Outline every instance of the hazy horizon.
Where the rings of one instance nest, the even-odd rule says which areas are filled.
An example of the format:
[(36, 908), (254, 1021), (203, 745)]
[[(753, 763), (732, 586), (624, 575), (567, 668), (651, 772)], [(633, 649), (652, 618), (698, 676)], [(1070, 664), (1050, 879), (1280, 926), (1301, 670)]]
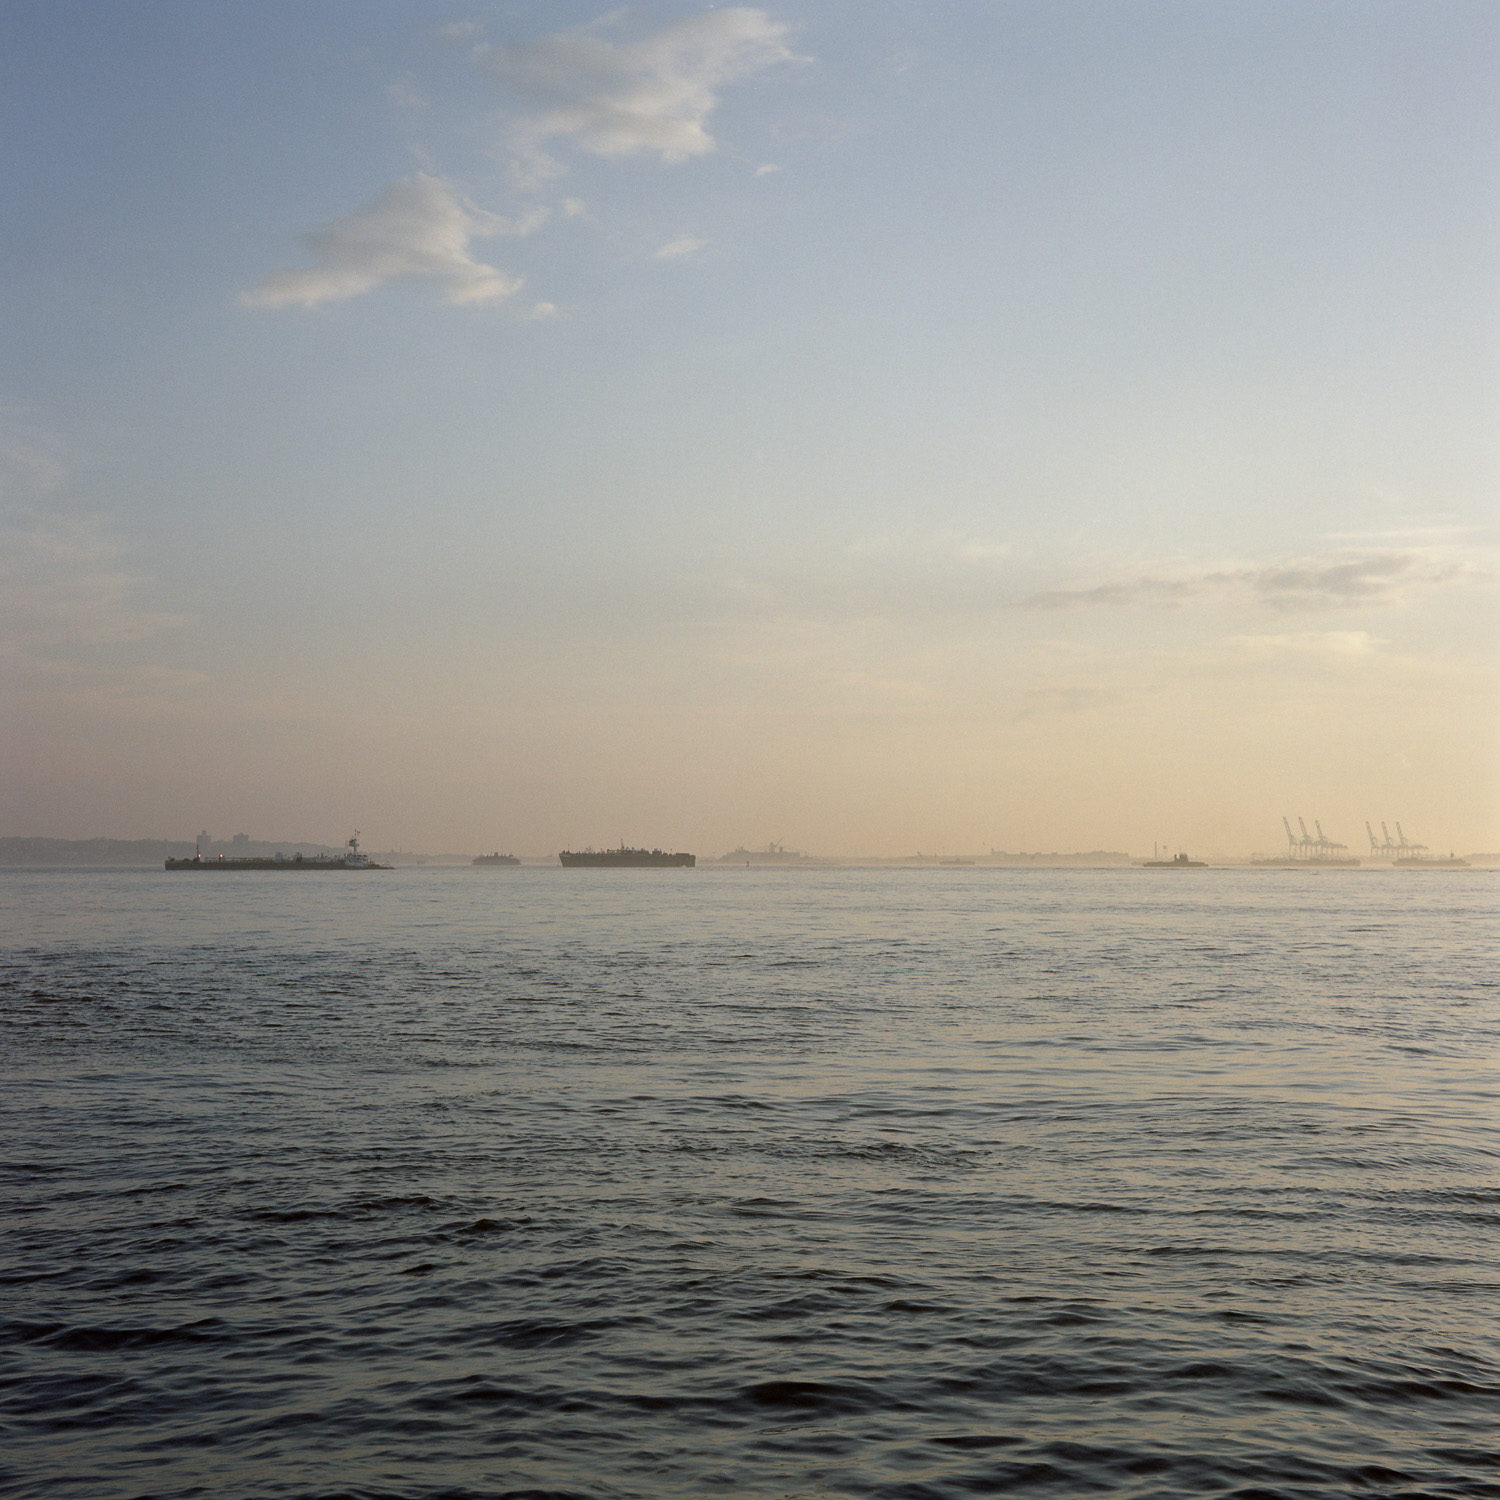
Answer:
[(1364, 853), (1366, 819), (1444, 852), (1500, 849), (1499, 403), (1500, 13), (1485, 3), (855, 5), (839, 0), (756, 7), (343, 3), (208, 9), (182, 1), (64, 3), (4, 10), (5, 338), (0, 344), (0, 835), (131, 839), (270, 828), (383, 849), (529, 851), (625, 841), (719, 854), (740, 844), (861, 853), (1281, 848), (1283, 814)]

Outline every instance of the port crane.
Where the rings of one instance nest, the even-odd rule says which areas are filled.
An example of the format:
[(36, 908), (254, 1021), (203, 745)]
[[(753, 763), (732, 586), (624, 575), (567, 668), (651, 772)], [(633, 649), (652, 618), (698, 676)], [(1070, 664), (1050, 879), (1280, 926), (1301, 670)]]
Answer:
[(1288, 818), (1283, 814), (1283, 823), (1288, 843), (1288, 858), (1296, 860), (1330, 859), (1338, 857), (1347, 851), (1347, 845), (1331, 839), (1324, 834), (1319, 820), (1314, 820), (1316, 836), (1309, 834), (1304, 820), (1299, 815), (1298, 824), (1300, 836), (1293, 833)]
[(1372, 857), (1395, 860), (1416, 859), (1428, 853), (1428, 846), (1407, 839), (1399, 821), (1396, 823), (1397, 837), (1393, 839), (1386, 823), (1382, 821), (1382, 837), (1377, 840), (1368, 821), (1366, 825), (1369, 836)]
[(1428, 852), (1428, 845), (1414, 842), (1408, 842), (1398, 820), (1396, 826), (1399, 841), (1397, 847), (1398, 857), (1415, 857)]
[(1327, 838), (1324, 834), (1319, 821), (1315, 819), (1315, 826), (1318, 835), (1317, 844), (1318, 853), (1320, 857), (1330, 857), (1347, 851), (1347, 845)]

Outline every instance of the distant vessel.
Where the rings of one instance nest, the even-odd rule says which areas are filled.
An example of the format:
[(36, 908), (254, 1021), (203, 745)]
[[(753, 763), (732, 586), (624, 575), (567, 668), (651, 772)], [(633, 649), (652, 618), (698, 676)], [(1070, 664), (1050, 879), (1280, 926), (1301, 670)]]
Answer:
[(618, 849), (605, 851), (561, 852), (559, 858), (561, 865), (570, 868), (651, 868), (676, 867), (695, 868), (697, 858), (692, 854), (630, 848), (622, 844)]
[(1318, 867), (1358, 867), (1361, 863), (1360, 859), (1347, 855), (1347, 845), (1324, 836), (1319, 820), (1315, 820), (1316, 838), (1308, 834), (1304, 820), (1299, 817), (1300, 836), (1293, 834), (1288, 819), (1283, 814), (1283, 825), (1287, 840), (1287, 855), (1272, 857), (1251, 857), (1250, 864), (1256, 866), (1291, 868)]
[(510, 854), (501, 854), (497, 852), (487, 855), (478, 856), (471, 861), (474, 866), (516, 866), (520, 864), (519, 858)]
[(1372, 859), (1389, 858), (1395, 867), (1456, 868), (1469, 868), (1469, 861), (1459, 858), (1452, 853), (1446, 858), (1430, 855), (1426, 844), (1408, 840), (1398, 820), (1396, 824), (1398, 839), (1392, 840), (1385, 822), (1381, 822), (1383, 839), (1377, 840), (1367, 819), (1366, 826), (1369, 837)]
[(1275, 868), (1317, 868), (1338, 867), (1342, 868), (1357, 867), (1361, 865), (1361, 859), (1353, 857), (1250, 857), (1249, 866)]
[(788, 851), (782, 843), (773, 841), (763, 850), (751, 850), (741, 846), (710, 862), (721, 864), (762, 865), (779, 865), (816, 863), (811, 857), (799, 851)]
[(169, 871), (222, 870), (252, 871), (267, 870), (324, 870), (390, 870), (391, 866), (375, 863), (359, 849), (357, 833), (348, 840), (343, 855), (320, 855), (306, 857), (299, 853), (289, 857), (278, 854), (272, 857), (220, 857), (205, 860), (198, 849), (192, 858), (166, 858), (165, 869)]
[(1170, 860), (1156, 859), (1142, 862), (1144, 868), (1172, 868), (1176, 869), (1193, 868), (1207, 868), (1206, 862), (1191, 860), (1186, 853), (1180, 852)]

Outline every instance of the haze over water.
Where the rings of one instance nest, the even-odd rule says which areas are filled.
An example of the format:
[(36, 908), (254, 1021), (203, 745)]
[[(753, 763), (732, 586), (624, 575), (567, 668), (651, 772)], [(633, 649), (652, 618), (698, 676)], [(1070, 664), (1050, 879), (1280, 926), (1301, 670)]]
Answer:
[(1467, 872), (840, 870), (573, 871), (452, 869), (336, 877), (0, 871), (3, 1190), (0, 1480), (14, 1496), (125, 1497), (874, 1496), (1494, 1496), (1499, 1363), (1496, 875)]

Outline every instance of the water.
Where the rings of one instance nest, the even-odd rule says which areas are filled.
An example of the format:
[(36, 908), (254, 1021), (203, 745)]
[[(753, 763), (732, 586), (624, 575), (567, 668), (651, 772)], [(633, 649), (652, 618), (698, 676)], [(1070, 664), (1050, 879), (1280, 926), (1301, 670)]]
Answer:
[(0, 871), (3, 1190), (0, 1254), (0, 1490), (19, 1497), (882, 1496), (1500, 1496), (1500, 1095), (1496, 877), (1488, 872), (1002, 871), (981, 870), (407, 871), (350, 877)]

